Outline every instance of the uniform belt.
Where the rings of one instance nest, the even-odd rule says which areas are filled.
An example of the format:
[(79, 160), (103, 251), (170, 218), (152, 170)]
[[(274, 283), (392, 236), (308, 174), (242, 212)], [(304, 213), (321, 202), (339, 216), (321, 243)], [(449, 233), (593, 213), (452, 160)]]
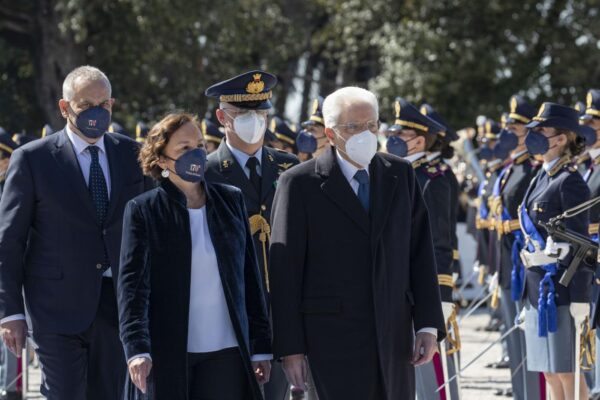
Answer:
[(480, 217), (476, 217), (476, 228), (479, 230), (488, 229), (488, 227), (489, 221), (485, 219), (481, 219)]
[(520, 224), (518, 219), (513, 219), (515, 220), (497, 220), (496, 223), (496, 231), (497, 229), (499, 235), (502, 235), (510, 233), (516, 231), (520, 230)]

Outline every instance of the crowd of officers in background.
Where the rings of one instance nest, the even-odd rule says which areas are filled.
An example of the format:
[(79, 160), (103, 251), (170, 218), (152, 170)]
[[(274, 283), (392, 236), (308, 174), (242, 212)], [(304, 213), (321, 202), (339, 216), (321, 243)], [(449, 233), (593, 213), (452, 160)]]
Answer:
[[(557, 216), (568, 209), (600, 194), (600, 139), (600, 90), (591, 89), (584, 102), (567, 108), (550, 102), (537, 107), (518, 94), (508, 98), (506, 112), (496, 119), (483, 116), (476, 117), (475, 127), (454, 131), (429, 103), (416, 107), (402, 98), (395, 99), (393, 112), (396, 118), (388, 123), (381, 121), (378, 135), (379, 151), (394, 154), (412, 163), (430, 213), (441, 295), (449, 336), (441, 345), (444, 361), (438, 353), (432, 364), (417, 368), (417, 390), (419, 399), (460, 398), (460, 379), (453, 379), (447, 391), (443, 384), (460, 370), (456, 353), (460, 351), (459, 317), (464, 291), (480, 285), (484, 288), (471, 302), (489, 305), (491, 319), (486, 331), (500, 330), (503, 334), (503, 357), (487, 368), (510, 368), (512, 388), (496, 394), (517, 399), (544, 399), (550, 390), (553, 399), (572, 398), (576, 380), (581, 379), (580, 388), (581, 398), (600, 396), (600, 369), (594, 368), (598, 338), (593, 329), (592, 315), (600, 277), (595, 262), (585, 261), (569, 289), (561, 287), (558, 280), (568, 264), (564, 256), (555, 258), (557, 267), (529, 264), (520, 254), (540, 236), (548, 241), (548, 234), (529, 231), (525, 219), (539, 221)], [(309, 119), (299, 124), (292, 123), (279, 116), (272, 116), (264, 139), (267, 146), (295, 154), (301, 162), (317, 157), (329, 148), (321, 109), (323, 97), (313, 100)], [(0, 127), (0, 173), (3, 181), (12, 150), (38, 137), (22, 133), (11, 134)], [(463, 222), (476, 244), (475, 265), (462, 265), (456, 226)], [(208, 154), (217, 151), (224, 138), (223, 128), (209, 117), (200, 121)], [(595, 207), (571, 227), (584, 233), (594, 240), (598, 240), (599, 208)], [(132, 136), (142, 144), (150, 127), (139, 121)], [(109, 130), (127, 135), (131, 133), (114, 121)], [(8, 376), (16, 376), (17, 364), (7, 367), (5, 354), (4, 368), (8, 368)], [(47, 125), (41, 131), (41, 137), (53, 134), (53, 128)], [(422, 115), (438, 123), (438, 128), (423, 122)], [(584, 372), (580, 378), (575, 374), (578, 363)], [(572, 127), (574, 114), (579, 126)], [(588, 308), (572, 306), (587, 303)], [(524, 329), (513, 329), (522, 323)]]

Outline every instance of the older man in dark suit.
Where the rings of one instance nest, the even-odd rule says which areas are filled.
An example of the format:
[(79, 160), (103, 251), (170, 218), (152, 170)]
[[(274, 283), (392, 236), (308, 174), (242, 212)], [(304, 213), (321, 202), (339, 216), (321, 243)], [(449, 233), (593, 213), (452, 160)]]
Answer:
[(272, 213), (271, 278), (275, 357), (282, 357), (284, 369), (292, 384), (303, 387), (306, 381), (306, 358), (310, 364), (320, 400), (343, 399), (377, 400), (414, 398), (414, 366), (429, 362), (445, 332), (429, 222), (425, 205), (411, 165), (394, 156), (377, 154), (378, 106), (375, 96), (364, 89), (350, 87), (337, 90), (324, 101), (323, 110), (327, 137), (335, 146), (318, 158), (294, 167), (280, 177)]
[(67, 76), (63, 85), (63, 97), (58, 104), (67, 124), (63, 131), (25, 145), (13, 153), (0, 206), (0, 322), (3, 340), (11, 351), (20, 355), (28, 328), (25, 320), (25, 303), (31, 319), (33, 337), (43, 372), (42, 393), (49, 399), (63, 400), (120, 399), (123, 391), (126, 365), (119, 337), (114, 278), (118, 270), (124, 205), (151, 185), (143, 177), (137, 160), (138, 144), (125, 136), (106, 132), (110, 123), (113, 101), (110, 83), (104, 73), (93, 67), (86, 66), (75, 69)]

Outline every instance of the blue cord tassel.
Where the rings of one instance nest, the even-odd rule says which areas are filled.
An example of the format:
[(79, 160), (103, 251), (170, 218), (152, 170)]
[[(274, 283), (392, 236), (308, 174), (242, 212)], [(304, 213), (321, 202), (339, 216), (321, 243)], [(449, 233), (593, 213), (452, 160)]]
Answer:
[[(544, 265), (543, 268), (546, 272), (543, 279), (540, 282), (539, 288), (538, 311), (538, 320), (539, 324), (538, 331), (538, 336), (542, 337), (546, 337), (549, 331), (552, 333), (557, 331), (557, 309), (555, 301), (555, 287), (552, 278), (556, 273), (557, 268), (555, 264)], [(548, 290), (545, 294), (545, 288), (548, 284)]]
[(511, 258), (512, 260), (513, 268), (511, 272), (511, 299), (514, 301), (518, 301), (520, 298), (522, 293), (524, 282), (524, 269), (521, 262), (520, 256), (520, 252), (524, 244), (522, 234), (515, 234), (515, 241), (513, 242)]

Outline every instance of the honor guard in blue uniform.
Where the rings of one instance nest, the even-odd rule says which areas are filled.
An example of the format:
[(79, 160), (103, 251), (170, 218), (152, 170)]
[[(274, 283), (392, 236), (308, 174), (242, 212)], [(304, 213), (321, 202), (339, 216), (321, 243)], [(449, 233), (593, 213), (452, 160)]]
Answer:
[(277, 140), (271, 144), (276, 148), (285, 151), (291, 154), (297, 154), (296, 141), (297, 134), (286, 121), (281, 118), (275, 115), (271, 120), (270, 125), (270, 129), (273, 133)]
[[(205, 95), (218, 101), (219, 106), (215, 114), (225, 130), (225, 137), (217, 150), (207, 157), (206, 180), (233, 185), (241, 189), (243, 193), (261, 269), (265, 294), (268, 300), (269, 285), (268, 268), (268, 254), (270, 231), (270, 217), (272, 204), (279, 175), (299, 163), (297, 157), (282, 150), (277, 150), (263, 145), (267, 124), (268, 111), (273, 107), (270, 101), (273, 89), (277, 83), (277, 78), (272, 74), (258, 70), (248, 72), (213, 85), (206, 90)], [(288, 385), (281, 367), (274, 363), (270, 381), (265, 387), (265, 400), (280, 400), (284, 398)]]
[[(572, 161), (585, 147), (584, 140), (580, 133), (578, 121), (579, 115), (575, 109), (553, 103), (544, 103), (534, 118), (526, 127), (530, 129), (525, 142), (529, 153), (541, 155), (543, 159), (542, 167), (530, 184), (519, 210), (519, 220), (525, 243), (521, 253), (521, 258), (526, 269), (521, 299), (524, 303), (525, 335), (527, 358), (527, 369), (544, 373), (552, 398), (564, 398), (564, 394), (574, 391), (576, 362), (575, 333), (589, 314), (593, 273), (592, 265), (596, 260), (584, 260), (579, 266), (570, 284), (566, 287), (558, 282), (572, 259), (568, 244), (553, 242), (541, 224), (588, 200), (591, 193)], [(588, 212), (583, 212), (564, 220), (565, 227), (582, 235), (588, 235), (589, 223)], [(581, 379), (580, 398), (588, 399), (586, 383)]]
[(322, 111), (323, 97), (319, 96), (312, 101), (311, 115), (308, 120), (302, 122), (301, 126), (313, 137), (316, 139), (316, 150), (312, 153), (313, 157), (317, 157), (329, 148), (329, 142), (325, 134), (325, 128)]
[[(593, 89), (588, 91), (586, 98), (586, 104), (581, 103), (580, 110), (580, 122), (582, 131), (587, 129), (586, 141), (587, 151), (590, 160), (588, 168), (584, 171), (580, 171), (590, 190), (591, 199), (600, 196), (600, 140), (598, 140), (598, 133), (600, 130), (600, 91)], [(593, 240), (598, 241), (598, 224), (600, 221), (600, 206), (597, 205), (590, 209), (590, 222), (588, 233)], [(586, 375), (591, 391), (591, 396), (596, 396), (600, 394), (600, 368), (595, 367)], [(595, 311), (598, 308), (596, 300), (600, 291), (600, 268), (596, 267), (592, 298), (594, 301), (592, 306)], [(597, 361), (600, 354), (600, 331), (596, 329), (595, 348), (596, 353), (595, 356)]]
[(489, 200), (492, 193), (494, 184), (503, 165), (504, 160), (495, 158), (493, 150), (499, 135), (501, 128), (497, 122), (488, 118), (481, 126), (481, 144), (479, 155), (485, 168), (485, 180), (479, 184), (476, 203), (477, 207), (476, 224), (477, 233), (476, 237), (477, 245), (477, 258), (480, 268), (480, 276), (479, 283), (483, 284), (486, 273), (489, 272), (494, 260), (490, 245), (490, 225), (491, 215), (489, 209)]
[(225, 136), (219, 127), (208, 118), (203, 118), (201, 122), (201, 129), (204, 137), (206, 141), (206, 145), (207, 153), (210, 154), (216, 151), (220, 145), (223, 140)]
[[(6, 396), (1, 399), (12, 400), (21, 399), (21, 395), (17, 390), (17, 379), (19, 372), (20, 358), (15, 357), (13, 353), (9, 351), (3, 341), (0, 345), (0, 393), (6, 392)], [(6, 174), (12, 153), (19, 145), (12, 139), (8, 133), (4, 132), (0, 134), (0, 198), (4, 190)]]
[(56, 132), (55, 131), (49, 124), (45, 124), (41, 132), (41, 138), (43, 138), (52, 134)]
[(127, 136), (129, 136), (127, 132), (122, 125), (117, 122), (111, 122), (110, 126), (108, 131), (112, 133), (118, 133)]
[[(433, 161), (428, 161), (427, 152), (434, 153), (441, 150), (446, 132), (446, 128), (428, 116), (423, 114), (413, 105), (399, 96), (394, 103), (395, 123), (391, 129), (392, 135), (388, 138), (386, 147), (389, 153), (402, 157), (411, 162), (423, 194), (432, 225), (432, 235), (444, 317), (447, 324), (455, 317), (452, 296), (454, 284), (452, 275), (453, 259), (453, 238), (452, 229), (456, 227), (453, 221), (455, 214), (451, 212), (452, 196), (451, 182), (445, 175), (449, 168), (437, 158)], [(440, 398), (441, 394), (435, 392), (437, 387), (444, 383), (443, 369), (438, 356), (437, 361), (415, 368), (417, 395), (419, 399), (429, 399)], [(452, 364), (447, 357), (446, 365), (451, 367), (449, 371), (455, 372)], [(456, 384), (451, 388), (455, 398), (458, 394)], [(446, 346), (445, 342), (441, 345)]]
[(428, 161), (434, 165), (440, 163), (445, 175), (449, 179), (451, 189), (450, 200), (451, 220), (452, 224), (451, 229), (453, 253), (453, 268), (452, 266), (453, 278), (457, 277), (460, 272), (460, 259), (458, 249), (458, 240), (456, 232), (456, 225), (458, 217), (458, 204), (460, 192), (459, 182), (454, 172), (445, 160), (453, 159), (454, 151), (450, 144), (459, 139), (458, 135), (455, 130), (451, 128), (441, 116), (431, 105), (425, 103), (420, 106), (420, 112), (433, 120), (445, 128), (439, 151), (435, 151), (428, 153)]
[(19, 147), (24, 145), (37, 139), (39, 139), (37, 137), (30, 135), (29, 135), (24, 132), (20, 132), (22, 133), (16, 133), (12, 135), (12, 141), (16, 143)]
[[(587, 172), (591, 165), (592, 161), (587, 149), (576, 157), (576, 161), (575, 163), (577, 167), (579, 172), (583, 175)], [(580, 118), (580, 123), (584, 124), (587, 120), (588, 121), (594, 117), (590, 114), (587, 114), (586, 109), (588, 108), (586, 103), (581, 102), (577, 102), (573, 107), (579, 112)], [(591, 101), (593, 105), (593, 99), (595, 90), (593, 89), (588, 92), (586, 100)], [(591, 105), (589, 109), (592, 109)]]
[[(516, 317), (522, 306), (520, 300), (525, 272), (520, 259), (519, 254), (524, 245), (524, 238), (519, 226), (518, 207), (522, 202), (530, 182), (537, 172), (539, 165), (533, 159), (527, 150), (525, 143), (527, 132), (526, 126), (537, 112), (521, 95), (513, 95), (509, 102), (509, 111), (505, 121), (505, 128), (501, 131), (497, 145), (510, 154), (510, 161), (501, 171), (493, 187), (490, 202), (490, 210), (495, 217), (496, 248), (496, 263), (498, 274), (498, 286), (501, 291), (500, 306), (504, 325), (507, 330), (514, 326)], [(540, 393), (538, 373), (530, 372), (521, 364), (526, 355), (524, 334), (518, 329), (506, 338), (512, 382), (512, 395), (514, 399), (539, 399)]]
[(141, 121), (138, 121), (136, 125), (135, 138), (135, 140), (139, 143), (143, 144), (145, 141), (150, 130), (150, 129), (147, 124)]

